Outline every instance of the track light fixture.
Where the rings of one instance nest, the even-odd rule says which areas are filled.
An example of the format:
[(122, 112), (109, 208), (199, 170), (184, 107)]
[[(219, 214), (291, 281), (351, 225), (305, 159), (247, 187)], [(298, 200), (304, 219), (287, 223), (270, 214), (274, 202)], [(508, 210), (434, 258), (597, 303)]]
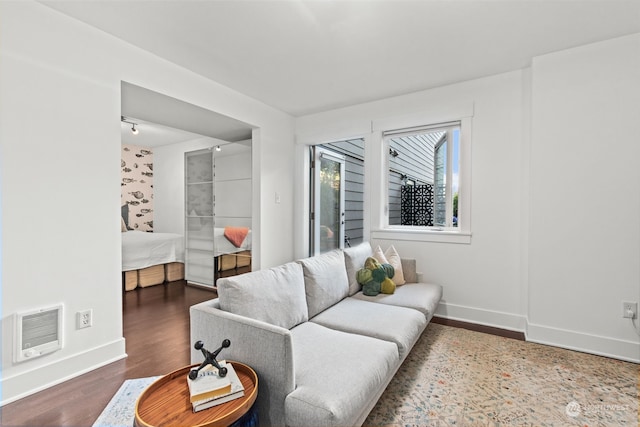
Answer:
[(137, 129), (136, 128), (137, 123), (135, 123), (129, 120), (123, 116), (121, 116), (121, 122), (128, 123), (126, 124), (131, 124), (132, 126), (131, 130), (132, 134), (136, 135), (139, 134), (139, 130)]

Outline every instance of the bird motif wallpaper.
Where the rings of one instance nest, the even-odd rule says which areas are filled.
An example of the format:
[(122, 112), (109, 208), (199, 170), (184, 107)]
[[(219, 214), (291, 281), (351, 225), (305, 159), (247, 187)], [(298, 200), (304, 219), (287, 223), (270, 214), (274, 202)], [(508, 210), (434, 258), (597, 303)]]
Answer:
[(132, 145), (122, 144), (121, 169), (121, 205), (128, 205), (129, 218), (123, 218), (129, 230), (153, 231), (153, 154), (150, 148), (143, 147)]

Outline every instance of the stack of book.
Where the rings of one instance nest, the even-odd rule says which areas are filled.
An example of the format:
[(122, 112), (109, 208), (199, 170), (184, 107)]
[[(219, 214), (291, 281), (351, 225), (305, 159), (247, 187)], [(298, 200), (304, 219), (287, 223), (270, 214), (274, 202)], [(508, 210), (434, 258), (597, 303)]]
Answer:
[(222, 367), (226, 367), (227, 371), (227, 375), (221, 378), (218, 374), (218, 369), (210, 365), (200, 370), (197, 379), (191, 380), (187, 375), (187, 379), (190, 395), (190, 401), (192, 404), (193, 412), (197, 412), (212, 407), (244, 396), (244, 388), (240, 380), (231, 363), (226, 363), (224, 360), (217, 363)]

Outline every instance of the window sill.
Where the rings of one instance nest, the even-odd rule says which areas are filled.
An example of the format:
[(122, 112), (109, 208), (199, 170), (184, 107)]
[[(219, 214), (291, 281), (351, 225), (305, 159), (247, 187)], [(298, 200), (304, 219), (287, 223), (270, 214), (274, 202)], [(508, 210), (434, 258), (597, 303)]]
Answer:
[(471, 232), (466, 232), (443, 230), (427, 230), (425, 229), (415, 230), (395, 228), (388, 228), (371, 231), (372, 239), (408, 241), (429, 242), (464, 244), (471, 244)]

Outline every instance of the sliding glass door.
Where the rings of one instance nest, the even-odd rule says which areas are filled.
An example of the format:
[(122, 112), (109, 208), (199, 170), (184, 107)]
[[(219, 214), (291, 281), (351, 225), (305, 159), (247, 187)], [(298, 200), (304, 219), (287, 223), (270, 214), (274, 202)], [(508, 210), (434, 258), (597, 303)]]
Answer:
[(344, 247), (345, 225), (345, 159), (342, 155), (317, 147), (313, 147), (313, 154), (314, 158), (312, 171), (313, 183), (313, 198), (311, 220), (312, 241), (311, 254), (315, 255), (335, 249)]

